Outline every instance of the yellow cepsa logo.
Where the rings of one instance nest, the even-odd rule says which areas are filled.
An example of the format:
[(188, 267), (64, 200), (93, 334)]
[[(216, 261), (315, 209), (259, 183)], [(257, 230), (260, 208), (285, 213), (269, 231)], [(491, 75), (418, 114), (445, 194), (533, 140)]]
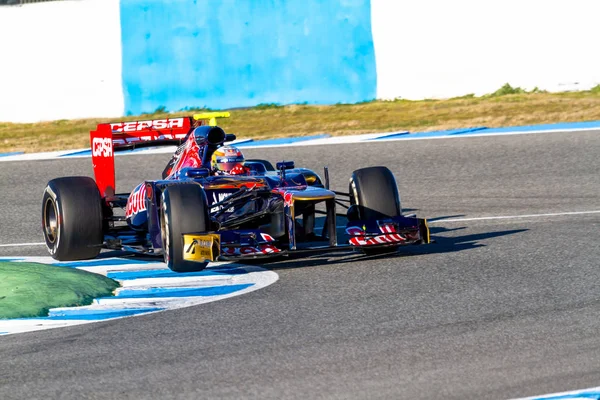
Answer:
[(186, 260), (203, 262), (210, 261), (216, 261), (216, 259), (220, 254), (220, 235), (216, 234), (206, 234), (202, 235), (186, 234), (184, 237), (184, 259)]

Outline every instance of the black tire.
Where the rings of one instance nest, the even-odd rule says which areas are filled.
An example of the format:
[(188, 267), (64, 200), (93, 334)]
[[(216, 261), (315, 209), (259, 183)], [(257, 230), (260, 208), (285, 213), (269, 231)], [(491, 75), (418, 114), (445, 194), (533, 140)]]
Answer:
[(95, 257), (100, 253), (103, 242), (103, 221), (101, 196), (94, 180), (88, 177), (66, 177), (51, 180), (44, 191), (42, 203), (42, 224), (46, 245), (49, 252), (54, 259), (62, 261), (68, 261), (90, 259)]
[(248, 159), (247, 162), (253, 162), (260, 163), (264, 165), (266, 170), (269, 171), (273, 171), (277, 170), (275, 168), (270, 161), (261, 159)]
[(356, 205), (359, 219), (364, 220), (374, 219), (377, 220), (387, 219), (401, 215), (401, 204), (396, 181), (391, 171), (386, 167), (369, 167), (354, 171), (350, 179), (349, 189), (351, 204)]
[(163, 190), (160, 217), (164, 257), (165, 262), (170, 269), (176, 272), (195, 272), (203, 270), (209, 263), (205, 263), (183, 260), (183, 238), (181, 234), (207, 231), (210, 223), (209, 208), (205, 192), (199, 184), (181, 184), (169, 186)]
[[(349, 219), (356, 218), (360, 220), (382, 220), (387, 219), (401, 215), (401, 204), (396, 181), (392, 172), (386, 167), (379, 166), (365, 168), (354, 171), (350, 179), (349, 188), (351, 207), (348, 215)], [(362, 249), (367, 255), (380, 254), (392, 252), (396, 251), (396, 246), (369, 248)]]

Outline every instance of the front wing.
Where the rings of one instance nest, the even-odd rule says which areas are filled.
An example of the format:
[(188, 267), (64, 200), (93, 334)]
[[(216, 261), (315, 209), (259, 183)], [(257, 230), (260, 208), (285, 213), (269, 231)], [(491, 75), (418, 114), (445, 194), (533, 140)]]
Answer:
[(427, 244), (431, 242), (428, 225), (425, 219), (406, 217), (400, 216), (388, 220), (376, 221), (349, 221), (346, 230), (349, 236), (349, 244), (343, 245), (308, 246), (300, 249), (291, 249), (282, 247), (273, 237), (259, 230), (227, 231), (216, 233), (194, 233), (184, 234), (182, 238), (184, 245), (184, 260), (201, 262), (214, 261), (228, 261), (245, 259), (269, 258), (286, 255), (326, 252), (341, 250), (362, 249), (384, 247), (396, 247), (414, 244)]

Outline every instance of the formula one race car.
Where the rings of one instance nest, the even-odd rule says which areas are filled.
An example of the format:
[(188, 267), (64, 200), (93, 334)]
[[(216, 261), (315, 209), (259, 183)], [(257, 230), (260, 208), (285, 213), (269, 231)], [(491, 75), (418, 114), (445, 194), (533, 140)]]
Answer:
[[(90, 133), (92, 158), (95, 180), (88, 177), (66, 177), (51, 180), (44, 191), (42, 209), (43, 231), (47, 247), (53, 258), (62, 261), (88, 259), (98, 256), (102, 248), (162, 256), (170, 269), (179, 272), (201, 271), (210, 261), (235, 260), (265, 257), (276, 257), (309, 251), (313, 252), (355, 248), (369, 254), (393, 250), (401, 245), (429, 243), (430, 239), (426, 220), (402, 215), (399, 195), (393, 174), (385, 167), (373, 167), (356, 170), (351, 175), (348, 194), (330, 190), (327, 166), (324, 170), (324, 179), (310, 169), (296, 168), (293, 161), (278, 162), (275, 167), (267, 160), (244, 160), (240, 151), (224, 144), (237, 139), (216, 125), (216, 118), (228, 117), (230, 113), (205, 113), (187, 117), (158, 120), (101, 124)], [(139, 184), (130, 194), (115, 194), (115, 174), (114, 155), (117, 151), (174, 144), (179, 145), (159, 180), (147, 180)], [(338, 246), (336, 228), (336, 205), (346, 208), (348, 244)], [(324, 215), (324, 223), (321, 233), (316, 226), (316, 215)]]

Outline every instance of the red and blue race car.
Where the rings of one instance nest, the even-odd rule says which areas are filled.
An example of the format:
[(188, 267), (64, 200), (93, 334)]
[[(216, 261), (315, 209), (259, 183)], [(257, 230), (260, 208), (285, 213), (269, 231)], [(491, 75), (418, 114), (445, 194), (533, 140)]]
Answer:
[[(426, 220), (402, 214), (400, 199), (394, 176), (387, 167), (371, 167), (356, 170), (351, 174), (348, 193), (329, 189), (328, 168), (324, 169), (323, 178), (310, 169), (296, 168), (293, 161), (278, 162), (275, 167), (268, 160), (243, 160), (241, 153), (229, 150), (227, 144), (237, 139), (216, 125), (216, 118), (228, 117), (230, 113), (205, 113), (187, 117), (156, 120), (101, 124), (90, 133), (92, 158), (95, 179), (79, 176), (52, 179), (44, 190), (42, 209), (43, 232), (48, 251), (58, 261), (96, 258), (103, 248), (163, 257), (169, 268), (178, 272), (201, 271), (211, 261), (238, 260), (354, 248), (369, 254), (389, 251), (404, 245), (430, 243), (430, 238)], [(179, 146), (162, 174), (162, 179), (142, 181), (131, 193), (116, 194), (114, 152), (174, 144)], [(348, 243), (340, 245), (337, 238), (336, 217), (341, 215), (347, 218)], [(220, 165), (237, 164), (236, 169), (223, 170), (214, 167)], [(322, 228), (316, 226), (317, 215), (325, 216)], [(346, 210), (338, 214), (338, 207)]]

